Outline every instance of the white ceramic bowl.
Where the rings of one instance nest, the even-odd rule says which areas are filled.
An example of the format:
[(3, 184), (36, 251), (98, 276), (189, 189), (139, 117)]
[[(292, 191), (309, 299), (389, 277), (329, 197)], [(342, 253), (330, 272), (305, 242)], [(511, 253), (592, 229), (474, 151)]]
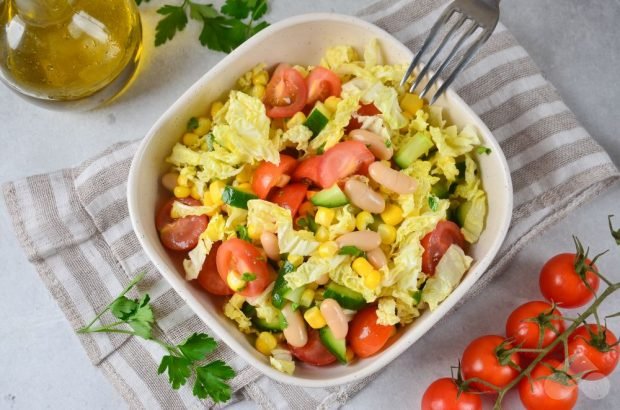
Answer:
[(211, 296), (192, 283), (186, 281), (178, 263), (174, 261), (160, 243), (154, 222), (157, 202), (162, 196), (159, 180), (166, 168), (164, 160), (184, 129), (189, 118), (204, 113), (209, 105), (232, 88), (239, 77), (258, 63), (263, 62), (270, 66), (283, 62), (305, 65), (316, 65), (328, 46), (344, 44), (353, 45), (361, 51), (371, 38), (377, 38), (380, 42), (386, 63), (409, 63), (412, 57), (412, 52), (384, 30), (354, 17), (332, 14), (308, 14), (286, 19), (267, 28), (246, 42), (210, 70), (177, 100), (160, 118), (145, 137), (132, 163), (128, 185), (128, 205), (133, 227), (144, 250), (164, 277), (200, 318), (229, 346), (245, 360), (276, 381), (308, 387), (323, 387), (351, 382), (374, 373), (396, 358), (429, 330), (470, 289), (491, 263), (504, 239), (510, 222), (512, 207), (512, 186), (506, 160), (497, 142), (477, 115), (451, 90), (437, 103), (446, 107), (449, 119), (458, 126), (474, 124), (486, 145), (492, 149), (492, 154), (479, 156), (479, 160), (484, 187), (488, 195), (489, 211), (485, 229), (479, 241), (471, 250), (475, 262), (460, 284), (448, 298), (432, 313), (428, 311), (401, 332), (388, 348), (373, 357), (357, 361), (347, 366), (316, 367), (298, 364), (294, 375), (283, 374), (270, 367), (267, 358), (256, 351), (246, 338), (221, 312), (223, 299)]

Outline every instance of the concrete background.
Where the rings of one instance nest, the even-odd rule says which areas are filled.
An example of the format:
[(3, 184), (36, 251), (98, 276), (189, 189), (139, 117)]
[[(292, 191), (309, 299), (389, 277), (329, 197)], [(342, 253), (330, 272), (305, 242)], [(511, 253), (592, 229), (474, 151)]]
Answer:
[[(0, 182), (74, 165), (102, 150), (114, 142), (139, 138), (172, 102), (222, 56), (200, 47), (197, 41), (198, 26), (192, 24), (170, 44), (154, 51), (151, 46), (156, 18), (155, 11), (163, 1), (155, 1), (142, 7), (145, 30), (147, 63), (133, 87), (113, 106), (86, 113), (60, 113), (43, 110), (27, 103), (0, 86), (0, 137), (3, 152), (0, 164)], [(2, 201), (0, 208), (0, 258), (3, 262), (0, 284), (0, 409), (73, 408), (117, 409), (127, 407), (99, 371), (91, 365), (72, 330), (16, 242)], [(469, 341), (479, 335), (503, 332), (504, 321), (511, 310), (524, 301), (540, 297), (536, 285), (538, 272), (545, 260), (554, 254), (572, 249), (571, 234), (576, 233), (597, 252), (612, 246), (605, 227), (606, 216), (611, 213), (620, 214), (620, 186), (615, 185), (605, 194), (559, 223), (524, 249), (505, 273), (481, 295), (454, 313), (392, 364), (369, 386), (349, 402), (348, 408), (416, 408), (426, 386), (437, 377), (446, 376)], [(616, 125), (620, 94), (617, 76), (620, 63), (620, 2), (616, 0), (530, 0), (506, 1), (502, 2), (502, 20), (532, 56), (586, 128), (609, 152), (616, 164), (620, 164), (620, 143)], [(348, 13), (370, 4), (373, 0), (329, 0), (295, 1), (274, 0), (268, 19), (273, 21), (295, 14), (320, 11)], [(620, 384), (619, 371), (608, 381), (581, 384), (579, 408), (613, 409), (620, 400), (620, 391), (610, 391), (610, 386)], [(619, 278), (617, 252), (599, 264), (602, 271)], [(609, 313), (620, 304), (619, 296), (603, 308)], [(513, 397), (506, 404), (506, 408), (520, 408)], [(234, 408), (255, 408), (252, 404), (244, 403)], [(610, 326), (619, 334), (620, 326), (617, 321)]]

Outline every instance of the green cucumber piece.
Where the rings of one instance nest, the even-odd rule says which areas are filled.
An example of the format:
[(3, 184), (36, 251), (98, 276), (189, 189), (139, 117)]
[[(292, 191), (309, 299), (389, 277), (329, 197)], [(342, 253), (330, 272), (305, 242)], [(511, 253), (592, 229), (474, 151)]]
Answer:
[(316, 137), (323, 129), (329, 121), (329, 116), (327, 108), (320, 102), (317, 102), (315, 106), (310, 113), (304, 124), (308, 128), (312, 131), (313, 137)]
[(295, 268), (290, 262), (286, 261), (281, 267), (278, 272), (278, 276), (275, 282), (273, 291), (272, 292), (272, 302), (273, 306), (280, 309), (283, 308), (286, 301), (285, 297), (291, 290), (287, 283), (285, 279), (285, 275), (290, 272), (294, 272)]
[(346, 287), (331, 281), (326, 288), (324, 294), (324, 298), (330, 298), (336, 300), (342, 308), (353, 310), (358, 310), (365, 306), (366, 302), (363, 295)]
[(246, 303), (242, 308), (242, 312), (251, 319), (253, 325), (257, 330), (263, 331), (278, 332), (283, 330), (287, 327), (287, 323), (285, 317), (280, 311), (278, 317), (271, 321), (261, 318), (257, 316), (255, 307), (251, 305)]
[(222, 193), (222, 201), (229, 205), (237, 208), (248, 209), (247, 202), (254, 199), (259, 199), (256, 195), (238, 190), (231, 186), (226, 186)]
[(445, 199), (449, 197), (450, 193), (450, 189), (451, 185), (445, 178), (441, 177), (440, 180), (431, 187), (431, 194), (435, 196), (440, 199)]
[(326, 348), (337, 358), (339, 362), (343, 364), (347, 364), (348, 362), (346, 354), (346, 343), (345, 339), (337, 339), (327, 325), (319, 330), (319, 336), (321, 341)]
[(430, 137), (424, 133), (418, 132), (410, 139), (404, 143), (404, 144), (398, 151), (394, 157), (394, 161), (403, 169), (406, 168), (410, 165), (417, 159), (428, 153), (428, 152), (434, 145)]
[(329, 208), (333, 208), (343, 206), (349, 203), (348, 199), (342, 190), (336, 184), (329, 188), (321, 190), (311, 198), (311, 201), (314, 205)]

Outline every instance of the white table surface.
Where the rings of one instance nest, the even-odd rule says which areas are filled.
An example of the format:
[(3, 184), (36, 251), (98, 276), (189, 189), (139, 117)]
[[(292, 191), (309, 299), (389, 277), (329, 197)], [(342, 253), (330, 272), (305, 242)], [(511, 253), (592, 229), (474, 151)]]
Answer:
[[(0, 138), (3, 154), (0, 163), (0, 182), (72, 166), (116, 142), (140, 137), (172, 102), (222, 56), (202, 48), (196, 41), (198, 28), (193, 23), (169, 45), (153, 50), (152, 39), (156, 16), (154, 11), (163, 1), (155, 0), (142, 7), (145, 26), (147, 64), (134, 86), (117, 102), (109, 107), (85, 113), (61, 113), (44, 110), (29, 104), (0, 86)], [(3, 262), (0, 281), (0, 408), (22, 409), (125, 408), (125, 404), (100, 372), (90, 364), (75, 335), (15, 239), (4, 205), (0, 200), (0, 258)], [(540, 298), (536, 284), (539, 269), (546, 259), (555, 253), (572, 250), (571, 234), (576, 233), (596, 251), (612, 247), (605, 226), (607, 213), (617, 213), (620, 225), (620, 186), (616, 185), (602, 196), (560, 222), (521, 251), (508, 270), (479, 296), (455, 312), (391, 365), (370, 385), (349, 402), (348, 408), (417, 408), (422, 392), (433, 379), (447, 375), (469, 341), (479, 335), (503, 332), (504, 321), (511, 310), (526, 300)], [(502, 2), (502, 19), (532, 56), (585, 126), (608, 151), (616, 163), (620, 165), (620, 138), (617, 125), (620, 89), (617, 77), (620, 60), (620, 3), (616, 0), (585, 1), (521, 0)], [(368, 4), (374, 0), (329, 0), (295, 1), (273, 0), (273, 9), (267, 17), (272, 21), (291, 15), (319, 11), (348, 13)], [(608, 381), (581, 384), (579, 408), (618, 409), (620, 390), (609, 391), (609, 386), (620, 384), (620, 371)], [(620, 259), (620, 250), (615, 250), (615, 256), (605, 258), (598, 266), (618, 278), (620, 273), (611, 271)], [(620, 296), (616, 296), (603, 310), (609, 312), (620, 305)], [(233, 407), (240, 409), (254, 408), (254, 404), (242, 403)], [(515, 400), (508, 400), (506, 408), (520, 408)], [(617, 320), (611, 327), (620, 333), (620, 325)]]

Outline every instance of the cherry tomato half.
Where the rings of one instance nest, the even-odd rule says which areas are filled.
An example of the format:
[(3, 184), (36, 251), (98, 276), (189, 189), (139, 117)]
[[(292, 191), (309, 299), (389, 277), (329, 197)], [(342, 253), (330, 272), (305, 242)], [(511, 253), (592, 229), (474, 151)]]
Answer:
[(248, 282), (244, 289), (238, 293), (244, 296), (256, 296), (262, 293), (267, 286), (275, 280), (274, 274), (270, 271), (263, 253), (257, 248), (251, 244), (235, 237), (224, 242), (218, 249), (216, 259), (217, 270), (222, 280), (226, 282), (229, 272), (233, 271), (240, 275), (244, 273), (250, 273), (255, 275), (255, 279)]
[(319, 174), (318, 172), (319, 185), (324, 188), (328, 188), (334, 185), (338, 180), (357, 173), (366, 173), (368, 166), (376, 159), (371, 151), (361, 142), (352, 140), (339, 143), (328, 149), (324, 154), (319, 166)]
[[(463, 354), (461, 365), (464, 379), (478, 378), (499, 388), (503, 388), (518, 376), (519, 371), (512, 367), (507, 362), (504, 364), (500, 363), (496, 350), (506, 340), (500, 336), (492, 335), (488, 335), (477, 338), (468, 345)], [(481, 383), (474, 382), (470, 385), (481, 392), (493, 392), (493, 389)], [(516, 352), (505, 359), (511, 361), (518, 367), (520, 367), (520, 357)], [(505, 351), (513, 347), (508, 343), (504, 343)]]
[(616, 344), (617, 340), (616, 336), (610, 330), (603, 326), (599, 327), (593, 323), (588, 325), (579, 327), (569, 336), (568, 343), (568, 352), (571, 362), (571, 371), (576, 374), (584, 373), (583, 378), (589, 380), (598, 380), (612, 373), (618, 363), (620, 354), (620, 346)]
[[(578, 390), (576, 382), (568, 377), (558, 374), (554, 375), (552, 369), (562, 370), (562, 363), (554, 359), (550, 359), (537, 364), (531, 372), (531, 377), (524, 377), (519, 383), (518, 389), (520, 398), (522, 403), (527, 410), (569, 410), (573, 408), (578, 398)], [(562, 380), (557, 379), (559, 376)]]
[(434, 230), (429, 233), (422, 239), (421, 243), (424, 249), (422, 260), (422, 271), (430, 276), (434, 275), (436, 266), (441, 258), (453, 243), (464, 249), (465, 243), (465, 239), (458, 226), (454, 222), (448, 221), (440, 221), (437, 225)]
[(218, 242), (214, 243), (201, 270), (197, 279), (199, 285), (211, 294), (223, 296), (232, 295), (234, 292), (222, 279), (219, 274), (217, 269), (216, 258), (217, 252), (222, 242)]
[(295, 217), (300, 206), (305, 199), (306, 199), (307, 185), (302, 183), (293, 183), (281, 188), (276, 189), (269, 195), (269, 201), (273, 202), (282, 207), (290, 210), (293, 217)]
[[(558, 335), (564, 331), (564, 324), (561, 313), (556, 309), (550, 303), (542, 301), (532, 301), (524, 304), (516, 308), (509, 316), (506, 323), (506, 336), (514, 341), (514, 345), (521, 345), (522, 348), (532, 349), (543, 348), (547, 346), (556, 339)], [(523, 354), (523, 355), (536, 357), (536, 353)], [(539, 346), (541, 331), (543, 334), (542, 341), (542, 345)]]
[(267, 115), (271, 118), (282, 118), (291, 117), (296, 113), (303, 109), (307, 100), (307, 88), (303, 77), (298, 71), (286, 64), (280, 64), (276, 69), (266, 88), (266, 92), (264, 101), (267, 107)]
[(323, 156), (319, 155), (308, 158), (299, 163), (299, 164), (294, 171), (292, 177), (293, 181), (302, 181), (306, 180), (310, 181), (313, 185), (319, 185), (319, 166), (322, 160)]
[(303, 347), (293, 347), (289, 345), (289, 348), (293, 356), (306, 363), (317, 366), (324, 366), (335, 362), (337, 359), (323, 344), (320, 339), (318, 330), (308, 328), (308, 341)]
[(311, 105), (318, 101), (323, 101), (331, 96), (339, 96), (341, 92), (341, 82), (339, 77), (332, 71), (326, 68), (317, 65), (309, 74), (306, 79), (306, 81), (308, 92), (308, 97), (307, 104)]
[(191, 198), (179, 199), (173, 198), (163, 205), (159, 211), (156, 218), (156, 226), (159, 231), (161, 243), (167, 248), (174, 251), (188, 251), (194, 248), (198, 243), (200, 234), (206, 229), (208, 222), (208, 218), (206, 215), (194, 216), (187, 216), (182, 218), (174, 219), (170, 215), (173, 203), (177, 200), (191, 206), (199, 206), (200, 202)]
[[(555, 256), (545, 263), (541, 271), (539, 279), (539, 285), (542, 293), (547, 300), (555, 302), (558, 307), (567, 308), (573, 308), (580, 307), (586, 304), (591, 300), (598, 289), (600, 281), (598, 276), (594, 273), (590, 271), (586, 272), (585, 279), (591, 289), (589, 289), (575, 269), (575, 264), (577, 255), (572, 253), (564, 253)], [(591, 261), (586, 258), (585, 263), (590, 266)]]
[(252, 191), (261, 199), (266, 199), (271, 189), (279, 183), (284, 175), (290, 175), (295, 167), (297, 162), (293, 157), (284, 154), (280, 154), (280, 161), (278, 165), (268, 162), (262, 162), (253, 173), (252, 180)]
[(463, 391), (459, 393), (459, 389), (454, 379), (450, 378), (440, 378), (429, 385), (422, 398), (421, 406), (421, 410), (482, 410), (482, 401), (479, 394)]
[(357, 312), (350, 324), (347, 336), (350, 346), (356, 355), (363, 358), (371, 356), (377, 353), (384, 347), (388, 340), (395, 332), (395, 326), (391, 325), (387, 326), (378, 324), (376, 311), (377, 307), (373, 304)]

